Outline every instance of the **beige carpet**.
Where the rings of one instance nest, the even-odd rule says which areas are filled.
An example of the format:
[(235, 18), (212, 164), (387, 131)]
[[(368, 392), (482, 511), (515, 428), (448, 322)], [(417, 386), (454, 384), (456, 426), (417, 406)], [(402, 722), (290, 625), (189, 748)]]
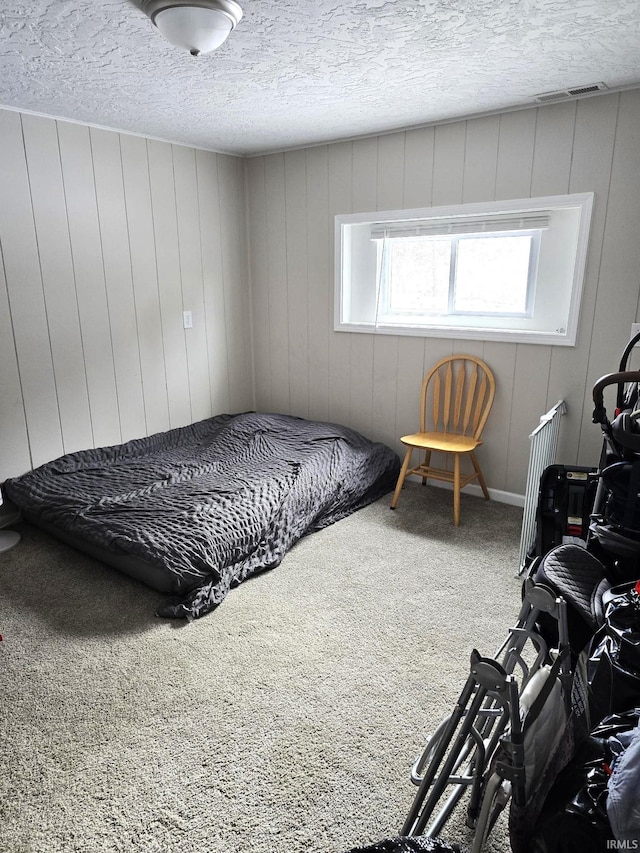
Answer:
[[(73, 851), (111, 853), (337, 853), (398, 834), (415, 791), (407, 774), (428, 733), (448, 713), (468, 673), (468, 656), (473, 646), (491, 656), (519, 611), (520, 582), (515, 578), (522, 510), (462, 494), (462, 526), (451, 525), (451, 492), (410, 483), (393, 513), (386, 498), (322, 532), (304, 538), (277, 568), (237, 587), (215, 612), (190, 624), (161, 620), (152, 615), (162, 596), (61, 544), (26, 524), (19, 527), (24, 539), (17, 548), (0, 555), (0, 715), (3, 736), (0, 751), (0, 850), (4, 853), (55, 853)], [(500, 824), (487, 850), (504, 853), (509, 846)], [(442, 836), (450, 840), (469, 837), (452, 821)]]

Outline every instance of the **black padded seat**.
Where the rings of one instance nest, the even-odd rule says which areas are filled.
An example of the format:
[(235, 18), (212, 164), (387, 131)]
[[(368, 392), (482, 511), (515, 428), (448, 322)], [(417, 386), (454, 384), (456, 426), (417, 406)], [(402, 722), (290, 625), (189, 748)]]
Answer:
[(564, 599), (567, 605), (567, 616), (570, 645), (577, 654), (583, 648), (603, 622), (602, 596), (611, 586), (605, 575), (605, 567), (594, 555), (578, 545), (568, 544), (559, 546), (549, 551), (534, 570), (533, 578), (536, 583), (541, 583), (550, 588)]

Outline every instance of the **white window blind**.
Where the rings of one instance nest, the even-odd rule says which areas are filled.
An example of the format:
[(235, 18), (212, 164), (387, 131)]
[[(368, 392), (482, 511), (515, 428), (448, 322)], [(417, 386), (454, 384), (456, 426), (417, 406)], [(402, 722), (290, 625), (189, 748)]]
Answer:
[(386, 238), (421, 237), (461, 234), (507, 232), (526, 230), (540, 230), (549, 228), (550, 213), (537, 211), (516, 216), (470, 217), (431, 219), (427, 221), (415, 221), (375, 222), (371, 228), (371, 239), (377, 240)]

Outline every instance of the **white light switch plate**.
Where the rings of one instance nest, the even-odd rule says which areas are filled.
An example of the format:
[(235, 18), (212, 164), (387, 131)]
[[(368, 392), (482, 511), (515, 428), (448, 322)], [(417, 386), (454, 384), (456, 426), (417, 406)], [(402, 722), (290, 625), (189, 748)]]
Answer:
[(183, 329), (189, 329), (193, 327), (193, 317), (191, 311), (183, 311)]

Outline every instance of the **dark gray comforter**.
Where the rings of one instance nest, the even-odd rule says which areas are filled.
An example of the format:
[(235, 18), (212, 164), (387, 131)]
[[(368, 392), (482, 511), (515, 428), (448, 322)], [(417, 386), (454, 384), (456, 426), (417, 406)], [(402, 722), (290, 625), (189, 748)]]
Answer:
[(289, 548), (303, 535), (327, 526), (392, 490), (400, 467), (395, 452), (345, 427), (274, 414), (247, 413), (239, 415), (222, 415), (185, 427), (120, 445), (71, 453), (5, 483), (6, 494), (30, 519), (112, 553), (131, 555), (153, 565), (161, 573), (170, 572), (175, 598), (159, 608), (158, 615), (195, 618), (206, 614), (223, 600), (230, 588), (256, 572), (277, 566)]

